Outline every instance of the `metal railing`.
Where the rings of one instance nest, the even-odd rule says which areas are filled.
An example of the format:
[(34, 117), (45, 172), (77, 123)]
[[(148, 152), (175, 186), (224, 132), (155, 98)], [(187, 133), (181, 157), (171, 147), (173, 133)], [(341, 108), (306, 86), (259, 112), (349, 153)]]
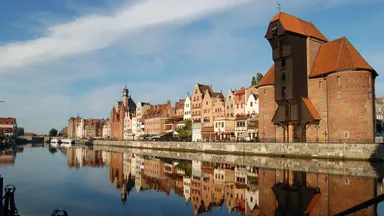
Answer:
[[(0, 216), (20, 216), (15, 203), (15, 195), (16, 187), (13, 185), (7, 185), (4, 190), (5, 193), (3, 197), (3, 178), (0, 174), (0, 195), (1, 199), (0, 208)], [(52, 212), (51, 216), (67, 216), (69, 215), (65, 210), (61, 209), (56, 209)]]

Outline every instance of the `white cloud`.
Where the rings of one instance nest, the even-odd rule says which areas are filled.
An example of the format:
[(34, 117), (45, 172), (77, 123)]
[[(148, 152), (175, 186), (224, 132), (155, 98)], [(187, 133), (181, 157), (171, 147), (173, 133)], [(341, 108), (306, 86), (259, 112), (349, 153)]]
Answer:
[(149, 26), (170, 23), (182, 23), (210, 15), (216, 12), (249, 2), (251, 0), (212, 0), (208, 1), (200, 0), (187, 1), (171, 0), (145, 0), (137, 3), (121, 10), (110, 16), (92, 15), (85, 16), (70, 22), (49, 27), (46, 36), (37, 39), (24, 42), (16, 42), (0, 47), (0, 71), (3, 71), (18, 67), (27, 65), (38, 62), (47, 61), (53, 58), (57, 58), (81, 54), (107, 47), (120, 39), (128, 32), (141, 29)]
[[(236, 89), (248, 86), (252, 75), (260, 71), (265, 73), (273, 60), (266, 62), (254, 55), (256, 50), (263, 52), (269, 45), (263, 37), (265, 28), (256, 32), (254, 37), (244, 37), (238, 34), (237, 30), (247, 28), (256, 28), (262, 25), (266, 26), (269, 20), (276, 12), (276, 2), (265, 0), (197, 0), (129, 1), (127, 5), (120, 7), (92, 8), (88, 9), (83, 5), (78, 6), (76, 1), (67, 0), (80, 16), (75, 20), (60, 24), (64, 16), (51, 22), (45, 21), (53, 14), (43, 14), (37, 19), (45, 29), (43, 36), (29, 41), (9, 43), (0, 47), (0, 71), (7, 72), (1, 74), (0, 85), (0, 100), (6, 100), (7, 104), (0, 104), (0, 115), (15, 116), (26, 129), (39, 133), (45, 133), (52, 127), (60, 128), (66, 125), (67, 116), (80, 114), (85, 117), (108, 117), (111, 106), (120, 98), (123, 85), (126, 81), (135, 101), (141, 100), (156, 103), (164, 103), (167, 98), (174, 102), (192, 90), (194, 83), (212, 84), (216, 91), (222, 89), (225, 94), (228, 88)], [(283, 11), (300, 16), (315, 8), (323, 8), (335, 1), (282, 0)], [(207, 16), (211, 18), (202, 20), (209, 26), (204, 32), (189, 34), (181, 27)], [(171, 71), (166, 66), (178, 64), (179, 71)], [(377, 69), (382, 63), (371, 63), (371, 57), (365, 58)], [(157, 77), (167, 77), (167, 79), (155, 82)], [(241, 61), (248, 53), (252, 55), (245, 61)], [(237, 66), (228, 69), (223, 64)], [(248, 66), (238, 68), (239, 62)], [(232, 8), (226, 13), (218, 12)], [(89, 15), (96, 11), (98, 15)], [(111, 8), (120, 8), (112, 11)]]

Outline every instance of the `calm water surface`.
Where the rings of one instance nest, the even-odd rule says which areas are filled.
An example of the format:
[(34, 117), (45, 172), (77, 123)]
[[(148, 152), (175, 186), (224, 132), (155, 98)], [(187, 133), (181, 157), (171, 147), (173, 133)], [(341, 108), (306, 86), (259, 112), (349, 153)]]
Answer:
[[(268, 169), (255, 167), (204, 162), (150, 157), (82, 148), (58, 149), (50, 149), (46, 147), (25, 147), (14, 151), (12, 155), (0, 155), (0, 173), (4, 178), (4, 185), (13, 184), (17, 188), (15, 193), (16, 205), (22, 216), (31, 215), (41, 216), (50, 214), (56, 208), (65, 209), (71, 216), (80, 215), (202, 215), (280, 215), (288, 211), (293, 215), (323, 215), (332, 215), (374, 197), (382, 192), (382, 183), (379, 183), (379, 178), (334, 175), (325, 173), (311, 173)], [(380, 215), (384, 213), (382, 203), (359, 212), (355, 215)]]

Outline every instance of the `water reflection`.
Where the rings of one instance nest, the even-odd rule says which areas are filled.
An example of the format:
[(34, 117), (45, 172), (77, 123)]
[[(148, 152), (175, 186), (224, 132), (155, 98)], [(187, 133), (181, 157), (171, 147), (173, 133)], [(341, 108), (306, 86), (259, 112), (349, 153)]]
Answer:
[[(78, 148), (61, 149), (62, 154), (66, 155), (68, 166), (72, 168), (91, 167), (100, 167), (107, 166), (109, 170), (109, 178), (114, 187), (120, 189), (121, 195), (121, 202), (125, 203), (134, 187), (138, 193), (148, 190), (153, 190), (165, 193), (168, 197), (172, 190), (179, 196), (185, 199), (186, 204), (192, 208), (195, 215), (221, 208), (225, 205), (229, 213), (233, 212), (249, 215), (333, 215), (376, 196), (378, 191), (376, 187), (381, 185), (373, 177), (332, 175), (334, 174), (302, 172), (285, 170), (276, 170), (257, 167), (207, 162), (148, 157), (119, 152), (111, 152)], [(357, 215), (375, 215), (376, 207), (372, 206), (357, 213)]]
[[(355, 173), (346, 175), (334, 174), (331, 168), (325, 173), (305, 172), (309, 167), (303, 166), (302, 171), (295, 171), (258, 167), (237, 163), (230, 164), (206, 161), (173, 159), (128, 153), (105, 151), (78, 147), (70, 148), (36, 148), (30, 144), (23, 147), (0, 152), (0, 172), (5, 178), (6, 184), (15, 184), (18, 189), (16, 196), (17, 206), (28, 215), (45, 215), (57, 206), (63, 207), (74, 215), (125, 215), (127, 211), (134, 215), (201, 215), (205, 213), (217, 215), (333, 215), (383, 193), (381, 178)], [(357, 213), (356, 215), (377, 215), (377, 206), (372, 206)], [(43, 213), (40, 205), (33, 204), (33, 199), (46, 205)], [(236, 156), (226, 156), (232, 161), (243, 161)], [(83, 200), (94, 208), (83, 208)], [(375, 169), (383, 169), (383, 164), (376, 164)], [(151, 211), (147, 206), (149, 203), (155, 210)], [(63, 170), (63, 165), (69, 167)]]

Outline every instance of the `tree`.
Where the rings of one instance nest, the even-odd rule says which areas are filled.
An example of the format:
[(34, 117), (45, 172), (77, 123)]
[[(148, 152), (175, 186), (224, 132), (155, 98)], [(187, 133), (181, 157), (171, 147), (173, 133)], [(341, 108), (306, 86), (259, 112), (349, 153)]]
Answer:
[(256, 77), (254, 76), (253, 75), (251, 84), (252, 86), (257, 84), (256, 81)]
[(258, 84), (261, 80), (263, 78), (263, 74), (261, 73), (257, 73), (256, 76), (256, 84)]
[(55, 128), (52, 128), (49, 132), (49, 136), (53, 137), (57, 136), (58, 132)]

